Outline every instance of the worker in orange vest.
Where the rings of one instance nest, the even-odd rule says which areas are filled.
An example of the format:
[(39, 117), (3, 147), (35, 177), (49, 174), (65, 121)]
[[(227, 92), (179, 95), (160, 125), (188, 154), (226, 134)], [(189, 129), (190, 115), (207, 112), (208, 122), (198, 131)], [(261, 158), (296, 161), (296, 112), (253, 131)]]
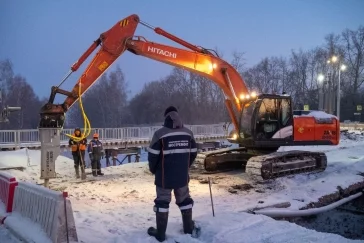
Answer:
[[(69, 145), (71, 146), (72, 154), (74, 161), (74, 165), (76, 176), (76, 178), (80, 178), (79, 169), (80, 167), (81, 169), (82, 180), (86, 178), (85, 169), (85, 154), (87, 143), (87, 139), (85, 138), (80, 141), (77, 141), (71, 138), (69, 140)], [(81, 129), (77, 127), (74, 131), (74, 137), (81, 137)]]

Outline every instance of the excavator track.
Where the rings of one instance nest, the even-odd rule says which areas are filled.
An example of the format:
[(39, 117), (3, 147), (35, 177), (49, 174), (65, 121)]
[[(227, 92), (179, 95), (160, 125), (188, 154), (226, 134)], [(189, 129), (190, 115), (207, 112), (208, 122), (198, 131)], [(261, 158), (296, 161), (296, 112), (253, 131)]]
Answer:
[(308, 172), (321, 172), (325, 170), (327, 166), (327, 158), (324, 152), (315, 152), (294, 150), (292, 151), (280, 152), (276, 152), (271, 154), (258, 156), (253, 157), (248, 160), (245, 167), (245, 172), (251, 177), (257, 180), (265, 180), (283, 177), (290, 175), (300, 174)]
[(247, 150), (244, 148), (224, 148), (216, 150), (203, 152), (198, 153), (195, 162), (192, 166), (192, 170), (205, 174), (213, 174), (242, 168), (242, 164), (246, 163), (236, 156), (243, 154)]
[(324, 152), (319, 152), (301, 151), (297, 150), (280, 152), (274, 152), (262, 155), (259, 151), (251, 151), (244, 148), (229, 148), (199, 153), (193, 166), (194, 170), (204, 174), (210, 174), (239, 169), (243, 171), (245, 166), (245, 173), (251, 178), (255, 180), (267, 180), (282, 177), (289, 175), (301, 174), (307, 172), (321, 172), (325, 170), (327, 166), (327, 158)]

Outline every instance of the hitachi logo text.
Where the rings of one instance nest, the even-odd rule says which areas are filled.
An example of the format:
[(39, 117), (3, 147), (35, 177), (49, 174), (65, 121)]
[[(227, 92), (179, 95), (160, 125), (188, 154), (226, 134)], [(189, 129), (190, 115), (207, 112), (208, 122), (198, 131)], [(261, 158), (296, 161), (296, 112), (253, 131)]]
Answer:
[(148, 46), (148, 52), (156, 53), (160, 55), (162, 55), (168, 57), (177, 58), (177, 54), (175, 53), (171, 53), (173, 52), (168, 51), (153, 47)]

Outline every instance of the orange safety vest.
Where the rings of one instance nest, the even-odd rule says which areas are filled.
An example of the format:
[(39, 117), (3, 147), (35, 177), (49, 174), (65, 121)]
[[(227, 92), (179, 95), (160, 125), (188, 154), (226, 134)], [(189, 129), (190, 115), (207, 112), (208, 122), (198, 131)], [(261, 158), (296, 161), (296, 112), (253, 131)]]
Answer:
[[(86, 140), (84, 139), (80, 141), (79, 148), (77, 144), (71, 145), (71, 148), (72, 152), (75, 152), (79, 150), (77, 149), (78, 147), (80, 151), (85, 151), (86, 149)], [(76, 135), (74, 134), (73, 134), (74, 136)]]

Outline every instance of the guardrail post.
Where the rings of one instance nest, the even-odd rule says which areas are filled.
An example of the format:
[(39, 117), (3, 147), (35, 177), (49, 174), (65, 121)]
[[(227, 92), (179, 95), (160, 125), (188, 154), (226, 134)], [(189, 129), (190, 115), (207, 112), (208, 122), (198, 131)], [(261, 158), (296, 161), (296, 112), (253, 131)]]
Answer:
[(101, 128), (100, 131), (99, 135), (102, 141), (103, 139), (104, 141), (104, 128)]
[(20, 132), (18, 129), (17, 132), (16, 130), (14, 135), (16, 138), (16, 148), (20, 148), (21, 141), (20, 136), (21, 129)]
[(0, 201), (4, 202), (5, 207), (5, 211), (8, 213), (12, 212), (13, 203), (15, 188), (18, 184), (15, 177), (5, 172), (0, 172), (0, 189), (1, 187), (0, 196)]

